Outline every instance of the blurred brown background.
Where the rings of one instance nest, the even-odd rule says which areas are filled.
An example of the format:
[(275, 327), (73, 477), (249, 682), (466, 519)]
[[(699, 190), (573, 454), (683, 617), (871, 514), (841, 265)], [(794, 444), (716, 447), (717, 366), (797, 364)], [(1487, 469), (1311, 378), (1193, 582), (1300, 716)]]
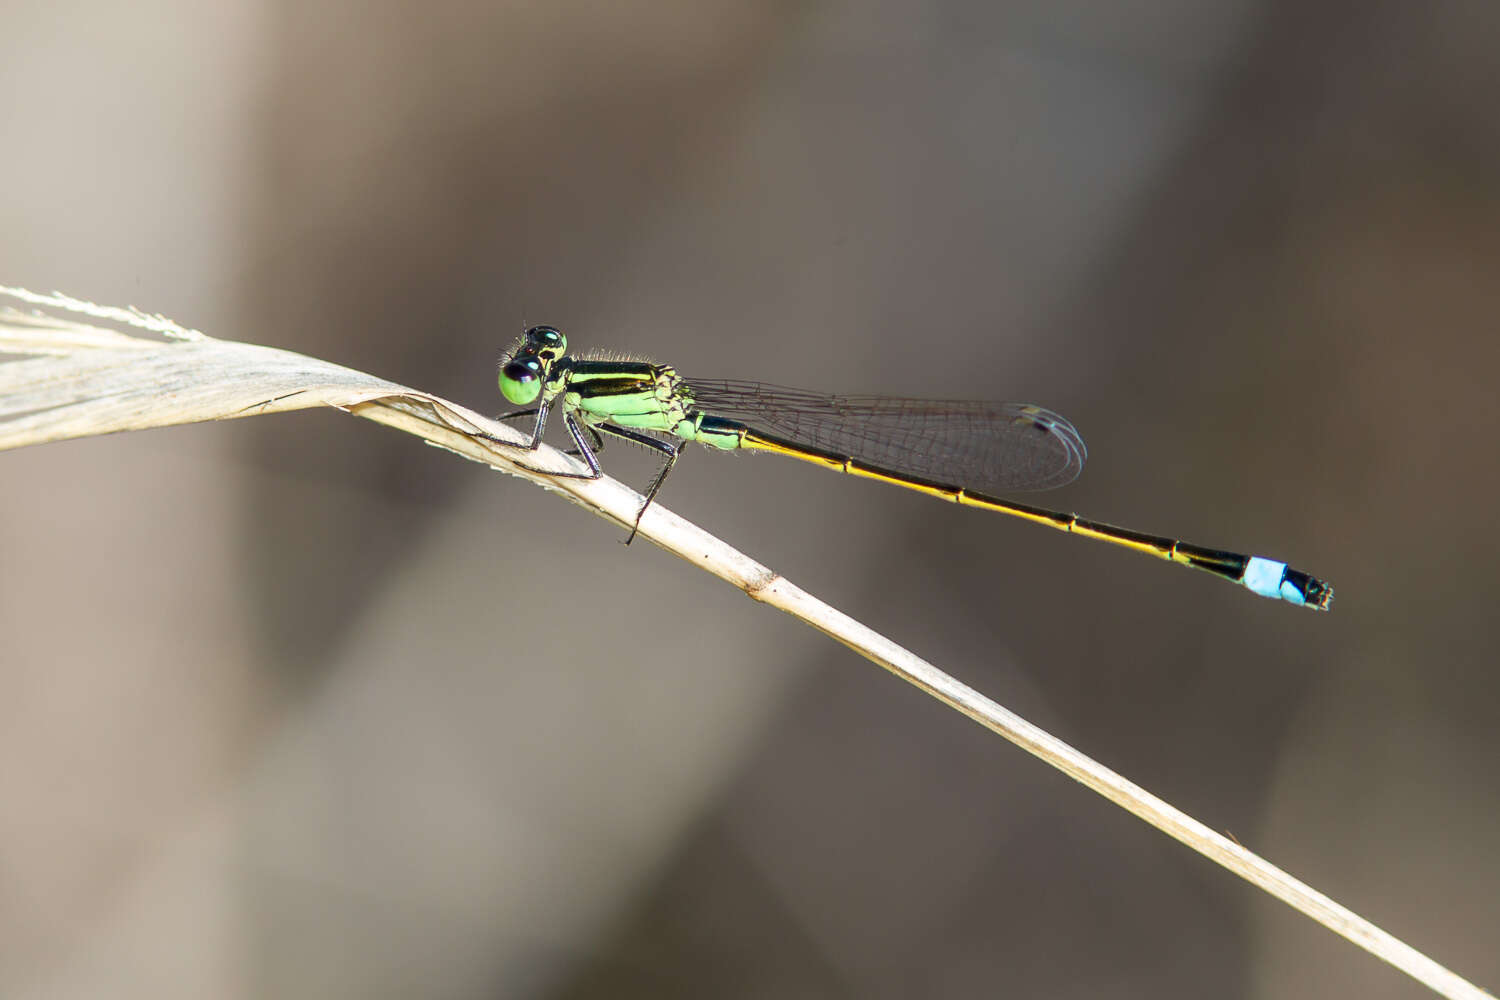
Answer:
[[(689, 453), (663, 502), (1482, 984), (1500, 984), (1495, 609), (1500, 253), (1500, 6), (1480, 2), (780, 3), (346, 3), (10, 0), (0, 45), (0, 282), (159, 311), (218, 336), (290, 347), (498, 412), (494, 360), (526, 323), (555, 323), (577, 344), (640, 352), (701, 376), (748, 377), (834, 390), (1024, 399), (1067, 413), (1092, 448), (1084, 478), (1042, 502), (1135, 527), (1290, 559), (1339, 587), (1332, 615), (1301, 612), (1135, 556), (783, 461)], [(7, 997), (1421, 997), (1420, 987), (828, 641), (543, 492), (336, 413), (306, 413), (63, 444), (0, 455), (0, 993)], [(650, 462), (616, 446), (608, 468), (643, 484)]]

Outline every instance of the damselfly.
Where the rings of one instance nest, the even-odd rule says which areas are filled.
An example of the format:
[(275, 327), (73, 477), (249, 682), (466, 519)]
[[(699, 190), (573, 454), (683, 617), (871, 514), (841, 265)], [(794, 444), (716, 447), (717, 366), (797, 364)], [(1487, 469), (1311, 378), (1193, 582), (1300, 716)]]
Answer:
[(557, 407), (588, 473), (532, 470), (556, 477), (596, 479), (603, 475), (596, 453), (604, 449), (604, 434), (630, 441), (662, 454), (665, 462), (648, 488), (629, 539), (673, 467), (685, 443), (790, 456), (841, 472), (888, 482), (966, 506), (996, 511), (1161, 558), (1241, 584), (1257, 595), (1326, 611), (1334, 598), (1332, 586), (1274, 559), (1222, 551), (1001, 499), (995, 493), (1049, 489), (1071, 482), (1081, 471), (1087, 452), (1077, 430), (1062, 416), (1036, 405), (821, 394), (746, 381), (688, 379), (669, 366), (627, 360), (594, 360), (567, 356), (566, 338), (555, 327), (533, 326), (501, 363), (498, 388), (509, 401), (525, 408), (504, 417), (535, 416), (529, 449), (539, 448), (549, 412)]

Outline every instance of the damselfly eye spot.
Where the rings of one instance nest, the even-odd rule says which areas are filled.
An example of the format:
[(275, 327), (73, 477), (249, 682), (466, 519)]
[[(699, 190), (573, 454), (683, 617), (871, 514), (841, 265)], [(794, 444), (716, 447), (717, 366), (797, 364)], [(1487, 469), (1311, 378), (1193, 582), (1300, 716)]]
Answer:
[(532, 352), (552, 358), (560, 356), (566, 350), (566, 341), (563, 335), (556, 328), (548, 326), (536, 326), (526, 330), (525, 339), (528, 347)]
[(506, 364), (502, 371), (503, 377), (518, 382), (523, 383), (542, 378), (542, 366), (538, 358), (528, 357), (514, 360)]
[(515, 359), (502, 366), (499, 378), (499, 387), (506, 398), (515, 404), (524, 405), (534, 401), (540, 393), (543, 371), (542, 363), (535, 356)]

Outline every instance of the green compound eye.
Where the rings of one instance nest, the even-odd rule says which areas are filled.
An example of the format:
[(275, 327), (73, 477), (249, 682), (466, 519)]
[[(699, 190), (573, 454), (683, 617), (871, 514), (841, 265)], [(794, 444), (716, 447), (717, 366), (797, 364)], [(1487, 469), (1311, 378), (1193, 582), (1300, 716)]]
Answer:
[(535, 401), (540, 392), (543, 375), (543, 366), (537, 358), (529, 357), (510, 361), (501, 368), (498, 381), (500, 390), (507, 400), (518, 405), (525, 405)]

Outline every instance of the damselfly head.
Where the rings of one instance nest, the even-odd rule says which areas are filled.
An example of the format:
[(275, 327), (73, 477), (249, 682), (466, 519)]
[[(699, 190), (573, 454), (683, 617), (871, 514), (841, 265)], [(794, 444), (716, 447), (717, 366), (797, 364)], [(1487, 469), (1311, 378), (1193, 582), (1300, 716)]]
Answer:
[(528, 329), (502, 358), (498, 382), (503, 395), (514, 404), (525, 405), (535, 401), (552, 364), (566, 353), (566, 339), (556, 328), (548, 326), (535, 326)]

